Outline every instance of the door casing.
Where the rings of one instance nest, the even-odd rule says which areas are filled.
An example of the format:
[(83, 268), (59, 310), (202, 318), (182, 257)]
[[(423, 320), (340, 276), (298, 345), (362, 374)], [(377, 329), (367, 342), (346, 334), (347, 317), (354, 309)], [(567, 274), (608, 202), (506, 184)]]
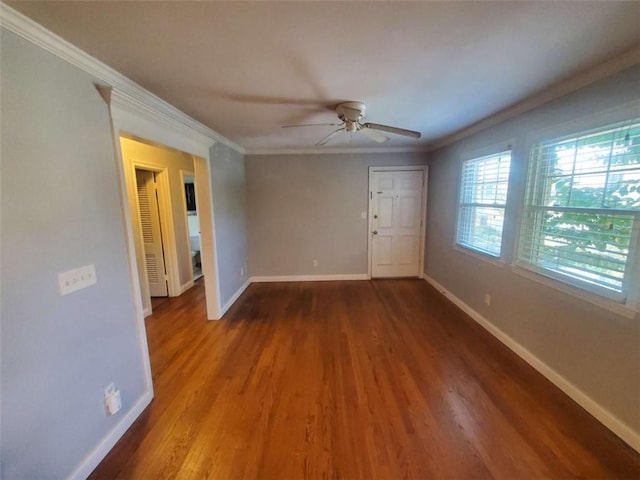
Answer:
[(368, 278), (372, 279), (372, 260), (373, 250), (372, 246), (373, 238), (373, 218), (374, 206), (373, 177), (375, 172), (404, 171), (419, 171), (423, 172), (423, 182), (421, 208), (421, 220), (419, 250), (419, 269), (418, 278), (424, 278), (424, 272), (425, 241), (426, 231), (427, 196), (428, 188), (428, 166), (424, 165), (416, 165), (414, 166), (385, 166), (369, 167), (368, 194), (368, 225), (367, 236)]

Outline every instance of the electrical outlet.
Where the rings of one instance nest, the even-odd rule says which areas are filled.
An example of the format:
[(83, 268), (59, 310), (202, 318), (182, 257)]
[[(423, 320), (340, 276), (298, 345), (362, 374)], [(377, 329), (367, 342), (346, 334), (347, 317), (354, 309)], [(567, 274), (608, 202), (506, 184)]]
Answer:
[(122, 409), (122, 404), (120, 391), (116, 389), (115, 385), (116, 384), (112, 383), (104, 389), (104, 398), (105, 410), (108, 415), (113, 415)]
[(60, 294), (62, 296), (69, 294), (97, 283), (96, 275), (95, 264), (80, 267), (80, 268), (59, 273), (58, 276), (58, 282)]
[(488, 306), (492, 305), (491, 304), (491, 296), (487, 293), (485, 293), (484, 300), (485, 304)]
[(318, 267), (318, 261), (319, 260), (315, 259), (313, 261), (313, 267)]

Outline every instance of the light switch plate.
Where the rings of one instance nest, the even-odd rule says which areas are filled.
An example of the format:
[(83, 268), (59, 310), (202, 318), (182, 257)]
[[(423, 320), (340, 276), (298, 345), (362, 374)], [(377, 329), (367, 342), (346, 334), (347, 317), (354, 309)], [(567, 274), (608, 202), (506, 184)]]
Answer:
[(59, 290), (61, 296), (69, 294), (92, 285), (96, 284), (97, 280), (96, 278), (95, 265), (91, 264), (80, 268), (59, 273), (58, 276)]

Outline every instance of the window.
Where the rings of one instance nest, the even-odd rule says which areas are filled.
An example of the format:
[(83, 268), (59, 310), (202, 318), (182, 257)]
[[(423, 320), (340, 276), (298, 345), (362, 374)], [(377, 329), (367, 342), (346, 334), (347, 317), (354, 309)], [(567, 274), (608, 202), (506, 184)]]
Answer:
[(505, 151), (500, 153), (490, 155), (465, 161), (462, 166), (462, 174), (457, 227), (456, 238), (456, 244), (494, 257), (500, 257), (501, 253), (503, 227), (511, 158), (511, 151)]
[(640, 118), (635, 120), (540, 143), (531, 148), (526, 194), (517, 259), (519, 264), (537, 272), (594, 292), (622, 303), (626, 302), (632, 282), (635, 253), (640, 225)]

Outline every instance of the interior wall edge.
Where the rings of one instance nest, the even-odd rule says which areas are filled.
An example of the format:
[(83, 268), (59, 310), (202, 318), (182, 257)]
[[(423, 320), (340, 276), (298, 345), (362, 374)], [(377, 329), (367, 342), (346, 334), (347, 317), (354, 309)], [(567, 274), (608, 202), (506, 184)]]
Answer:
[(225, 304), (222, 308), (221, 312), (220, 317), (224, 316), (224, 315), (233, 305), (250, 285), (253, 281), (252, 278), (248, 278), (245, 282), (230, 298)]

